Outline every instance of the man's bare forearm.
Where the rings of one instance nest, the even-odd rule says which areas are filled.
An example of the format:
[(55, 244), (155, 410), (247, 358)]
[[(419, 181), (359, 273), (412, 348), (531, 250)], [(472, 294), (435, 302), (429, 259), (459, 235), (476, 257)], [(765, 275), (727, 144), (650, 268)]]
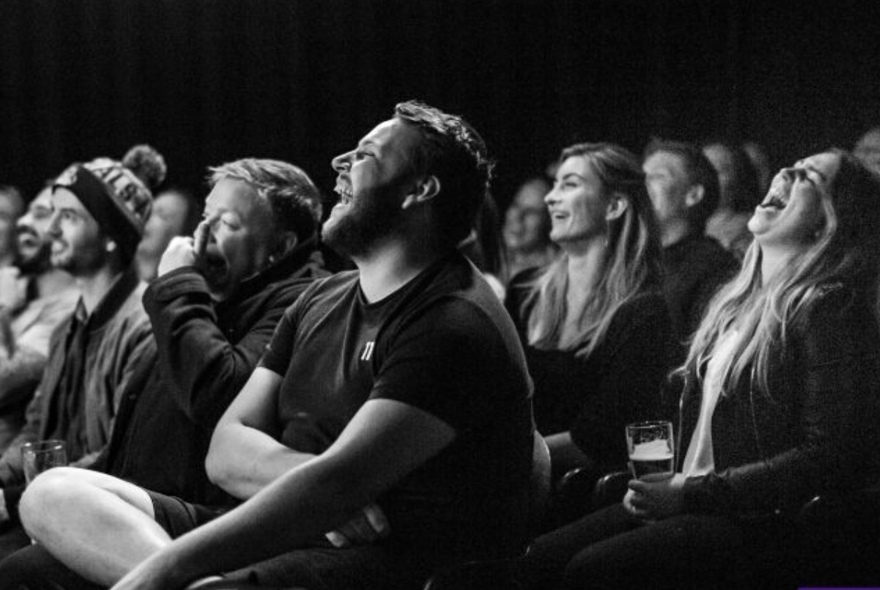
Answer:
[(206, 467), (209, 478), (230, 495), (243, 500), (250, 498), (283, 475), (298, 466), (313, 458), (312, 454), (298, 452), (287, 447), (262, 431), (237, 423), (226, 423), (217, 428), (206, 463)]

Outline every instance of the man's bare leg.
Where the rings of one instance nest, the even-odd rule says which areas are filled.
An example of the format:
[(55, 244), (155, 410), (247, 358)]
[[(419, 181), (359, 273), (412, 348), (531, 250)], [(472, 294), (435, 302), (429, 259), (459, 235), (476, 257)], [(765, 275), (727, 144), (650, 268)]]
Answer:
[(55, 468), (44, 473), (32, 482), (23, 496), (20, 505), (21, 519), (29, 535), (69, 568), (90, 581), (101, 585), (112, 586), (139, 563), (169, 543), (172, 539), (156, 521), (152, 503), (149, 495), (141, 488), (105, 474), (77, 468)]

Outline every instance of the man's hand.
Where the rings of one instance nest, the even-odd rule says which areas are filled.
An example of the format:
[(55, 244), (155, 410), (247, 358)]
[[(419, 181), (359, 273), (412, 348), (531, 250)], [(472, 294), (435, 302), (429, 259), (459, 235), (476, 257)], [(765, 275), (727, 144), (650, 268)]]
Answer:
[(353, 545), (369, 544), (379, 539), (387, 537), (390, 532), (390, 527), (386, 517), (378, 505), (371, 504), (362, 509), (359, 514), (338, 529), (325, 534), (326, 538), (337, 548), (341, 548)]
[(684, 474), (676, 474), (672, 477), (665, 477), (661, 479), (653, 480), (648, 477), (640, 480), (631, 480), (628, 484), (629, 489), (623, 501), (624, 506), (630, 514), (640, 519), (647, 520), (662, 520), (681, 513), (683, 500), (683, 486), (685, 479)]
[(23, 306), (26, 302), (27, 288), (28, 282), (27, 278), (21, 276), (20, 270), (14, 266), (0, 267), (0, 308), (5, 308), (10, 312), (14, 312)]
[(172, 271), (182, 267), (195, 265), (204, 252), (210, 235), (210, 228), (207, 222), (202, 221), (196, 229), (193, 237), (173, 237), (162, 256), (157, 271), (157, 276), (162, 276)]

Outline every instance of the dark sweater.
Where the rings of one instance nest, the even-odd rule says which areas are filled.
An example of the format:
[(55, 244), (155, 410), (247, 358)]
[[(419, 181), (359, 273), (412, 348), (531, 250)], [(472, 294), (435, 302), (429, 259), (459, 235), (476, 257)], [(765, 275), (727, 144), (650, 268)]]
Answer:
[(207, 479), (204, 463), (214, 426), (255, 369), (284, 312), (316, 277), (325, 275), (313, 243), (307, 242), (270, 268), (243, 282), (232, 298), (218, 303), (213, 302), (205, 279), (192, 267), (181, 268), (161, 277), (151, 284), (144, 296), (144, 305), (152, 323), (158, 350), (158, 367), (148, 367), (141, 376), (145, 385), (123, 400), (103, 469), (108, 473), (154, 491), (177, 496), (194, 503), (214, 504), (225, 503), (230, 499)]
[[(670, 312), (675, 339), (683, 343), (696, 330), (700, 323), (707, 304), (716, 291), (735, 274), (739, 267), (739, 262), (714, 239), (700, 235), (693, 234), (663, 249), (664, 274), (664, 294)], [(674, 359), (676, 363), (683, 361), (683, 349)]]
[(534, 382), (534, 411), (537, 428), (544, 436), (569, 430), (575, 444), (603, 470), (624, 469), (627, 459), (624, 430), (626, 423), (646, 420), (671, 419), (662, 402), (661, 387), (668, 371), (668, 349), (672, 346), (669, 315), (662, 296), (652, 292), (639, 294), (618, 309), (603, 341), (587, 359), (578, 358), (574, 351), (540, 350), (528, 344), (526, 331), (529, 309), (522, 312), (522, 302), (529, 291), (527, 285), (541, 272), (537, 268), (518, 274), (511, 282), (508, 292), (507, 305), (522, 340), (530, 373)]

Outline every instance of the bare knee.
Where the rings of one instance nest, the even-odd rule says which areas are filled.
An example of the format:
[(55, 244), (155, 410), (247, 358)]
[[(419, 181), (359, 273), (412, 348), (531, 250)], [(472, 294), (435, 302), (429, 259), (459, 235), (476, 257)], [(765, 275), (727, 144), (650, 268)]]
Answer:
[(45, 526), (46, 522), (53, 520), (56, 511), (69, 504), (77, 494), (88, 492), (80, 482), (80, 469), (64, 467), (52, 469), (41, 474), (30, 483), (21, 498), (19, 505), (19, 513), (23, 524), (28, 532), (32, 534)]

